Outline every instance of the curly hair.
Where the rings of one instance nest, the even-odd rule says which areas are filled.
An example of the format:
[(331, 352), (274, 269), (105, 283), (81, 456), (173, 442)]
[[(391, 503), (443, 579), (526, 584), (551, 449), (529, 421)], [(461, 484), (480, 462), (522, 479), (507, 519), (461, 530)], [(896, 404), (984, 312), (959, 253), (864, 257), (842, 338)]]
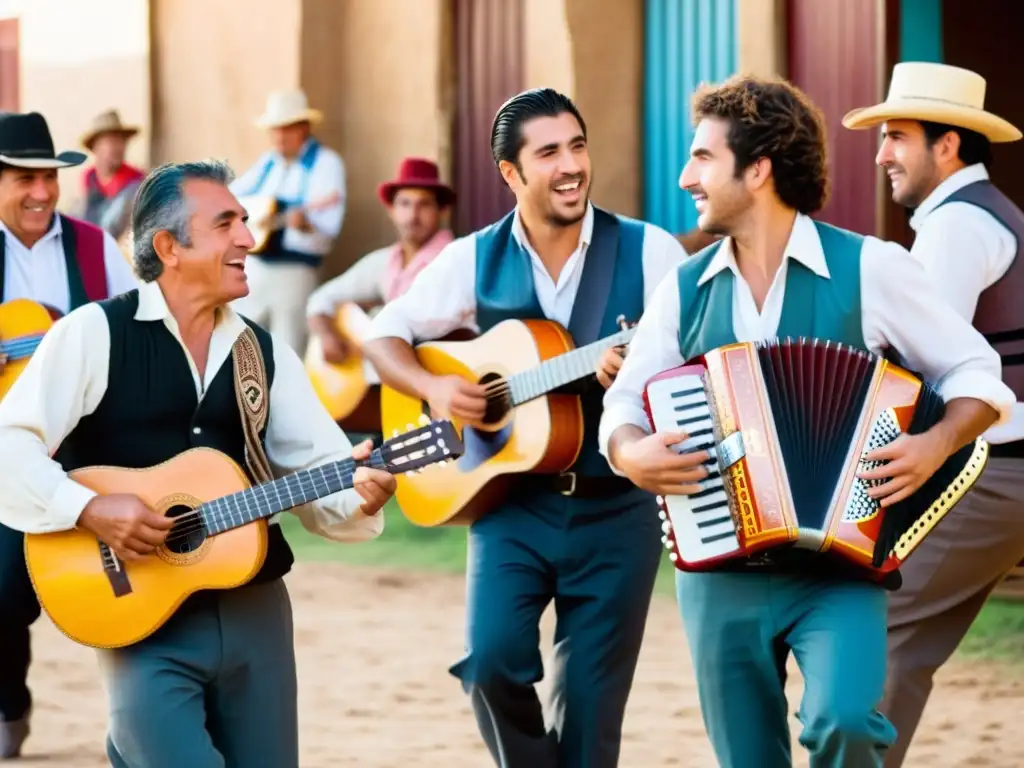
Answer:
[(776, 193), (784, 204), (804, 214), (812, 214), (825, 206), (829, 193), (829, 185), (825, 121), (821, 112), (799, 88), (782, 79), (766, 79), (737, 74), (719, 85), (703, 85), (693, 94), (692, 109), (694, 125), (704, 118), (716, 118), (729, 122), (727, 142), (735, 157), (737, 178), (754, 162), (763, 157), (770, 159)]

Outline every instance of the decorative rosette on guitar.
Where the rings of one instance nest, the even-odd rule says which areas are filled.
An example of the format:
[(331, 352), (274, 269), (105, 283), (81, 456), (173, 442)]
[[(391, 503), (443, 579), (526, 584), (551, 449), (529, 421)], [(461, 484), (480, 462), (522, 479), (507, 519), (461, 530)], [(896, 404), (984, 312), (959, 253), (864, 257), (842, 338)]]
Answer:
[(869, 483), (856, 475), (873, 466), (862, 457), (906, 434), (921, 434), (944, 418), (945, 405), (937, 390), (910, 372), (877, 355), (834, 342), (802, 339), (727, 345), (652, 378), (645, 387), (645, 408), (655, 431), (687, 433), (678, 451), (710, 451), (709, 473), (698, 495), (659, 498), (666, 546), (675, 565), (682, 570), (709, 571), (727, 562), (780, 556), (788, 548), (812, 550), (862, 569), (879, 582), (896, 569), (974, 484), (987, 463), (988, 445), (981, 437), (958, 450), (909, 498), (884, 508), (868, 495)]

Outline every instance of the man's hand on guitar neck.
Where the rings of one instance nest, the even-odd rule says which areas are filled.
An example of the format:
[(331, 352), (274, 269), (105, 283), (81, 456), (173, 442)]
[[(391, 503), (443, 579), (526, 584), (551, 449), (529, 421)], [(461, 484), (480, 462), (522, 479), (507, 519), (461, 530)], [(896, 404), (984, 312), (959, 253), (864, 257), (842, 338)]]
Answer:
[(112, 494), (93, 497), (83, 510), (76, 525), (93, 533), (102, 541), (123, 561), (139, 560), (155, 551), (156, 547), (164, 543), (174, 520), (154, 512), (133, 494)]
[(602, 355), (598, 363), (596, 371), (597, 379), (605, 389), (608, 389), (614, 381), (624, 361), (625, 347), (613, 347), (606, 350)]
[(669, 447), (685, 440), (687, 435), (680, 433), (658, 433), (648, 435), (635, 425), (624, 425), (615, 430), (609, 442), (609, 452), (613, 465), (626, 475), (637, 487), (658, 495), (688, 495), (700, 492), (699, 482), (709, 475), (704, 464), (710, 457), (707, 451), (678, 454)]

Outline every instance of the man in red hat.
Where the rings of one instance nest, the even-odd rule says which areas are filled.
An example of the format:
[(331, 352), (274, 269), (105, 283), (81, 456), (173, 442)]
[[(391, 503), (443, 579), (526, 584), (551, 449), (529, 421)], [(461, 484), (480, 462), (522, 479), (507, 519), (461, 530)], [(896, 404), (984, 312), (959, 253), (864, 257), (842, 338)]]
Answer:
[(311, 333), (318, 336), (327, 362), (338, 363), (344, 360), (348, 352), (345, 340), (338, 334), (334, 316), (343, 303), (355, 303), (366, 309), (385, 304), (405, 292), (414, 279), (453, 239), (453, 233), (441, 223), (456, 198), (454, 190), (440, 181), (437, 163), (423, 158), (409, 157), (401, 160), (396, 178), (378, 185), (378, 196), (386, 207), (399, 236), (396, 242), (368, 253), (342, 274), (325, 283), (312, 293), (307, 304), (307, 315)]

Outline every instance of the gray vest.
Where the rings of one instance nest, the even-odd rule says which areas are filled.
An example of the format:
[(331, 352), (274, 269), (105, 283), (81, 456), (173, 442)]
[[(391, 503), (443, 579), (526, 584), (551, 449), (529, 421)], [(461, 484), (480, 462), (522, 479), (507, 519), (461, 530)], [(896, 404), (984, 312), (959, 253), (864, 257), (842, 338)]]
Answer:
[[(1017, 245), (1017, 251), (1010, 266), (1004, 275), (980, 294), (972, 324), (1001, 356), (1003, 380), (1014, 392), (1018, 401), (1024, 401), (1024, 261), (1020, 256), (1024, 238), (1024, 212), (988, 180), (981, 180), (967, 185), (946, 198), (940, 205), (956, 202), (965, 202), (976, 206), (988, 212), (1014, 235)], [(961, 254), (959, 258), (970, 258), (969, 254)]]

